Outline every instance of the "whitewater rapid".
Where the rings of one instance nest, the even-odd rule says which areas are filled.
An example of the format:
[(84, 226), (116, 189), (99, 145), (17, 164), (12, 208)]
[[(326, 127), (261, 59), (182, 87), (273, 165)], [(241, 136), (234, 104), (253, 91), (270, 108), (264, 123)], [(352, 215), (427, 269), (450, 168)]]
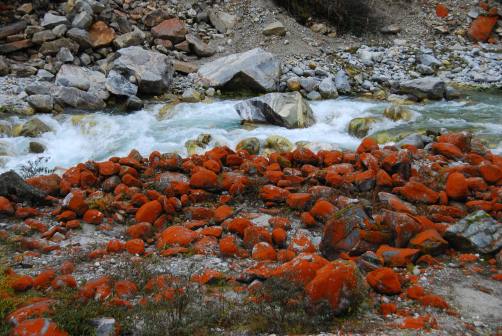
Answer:
[[(83, 115), (37, 115), (37, 117), (51, 127), (53, 131), (43, 134), (38, 138), (16, 137), (0, 139), (8, 155), (0, 157), (2, 162), (1, 171), (17, 168), (40, 157), (46, 157), (48, 168), (61, 167), (69, 167), (88, 160), (101, 161), (113, 156), (126, 156), (133, 148), (146, 155), (155, 150), (162, 152), (175, 152), (186, 155), (185, 142), (205, 133), (211, 134), (212, 140), (209, 146), (226, 145), (232, 148), (242, 139), (254, 137), (264, 140), (271, 135), (279, 135), (288, 138), (291, 142), (304, 141), (311, 142), (314, 149), (353, 149), (360, 143), (359, 139), (348, 134), (348, 126), (351, 120), (357, 117), (382, 116), (383, 111), (390, 103), (349, 99), (338, 99), (310, 103), (316, 120), (315, 126), (305, 129), (287, 129), (275, 126), (261, 125), (253, 129), (242, 126), (241, 121), (233, 106), (240, 101), (215, 101), (210, 103), (182, 104), (174, 105), (166, 114), (162, 104), (151, 105), (143, 110), (129, 114), (116, 114), (101, 112)], [(443, 127), (455, 129), (476, 129), (478, 133), (488, 135), (495, 139), (496, 151), (500, 152), (502, 136), (502, 109), (501, 104), (442, 102), (425, 105), (408, 106), (414, 116), (409, 122), (384, 119), (371, 127), (370, 134), (385, 130), (398, 130), (421, 129), (425, 127)], [(29, 142), (34, 140), (46, 146), (46, 151), (41, 154), (29, 154)], [(470, 113), (479, 110), (487, 111), (487, 117), (470, 118)], [(8, 120), (12, 124), (18, 124), (26, 121), (15, 117)]]

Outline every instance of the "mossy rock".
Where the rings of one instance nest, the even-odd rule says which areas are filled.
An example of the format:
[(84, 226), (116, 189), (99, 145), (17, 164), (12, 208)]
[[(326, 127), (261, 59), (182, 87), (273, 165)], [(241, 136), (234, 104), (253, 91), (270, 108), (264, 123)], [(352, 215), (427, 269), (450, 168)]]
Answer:
[(412, 112), (404, 107), (400, 105), (396, 104), (393, 104), (385, 109), (383, 113), (385, 117), (394, 121), (399, 121), (401, 120), (406, 121), (410, 121), (412, 117)]
[(22, 127), (20, 133), (21, 136), (32, 137), (37, 137), (45, 133), (52, 131), (52, 130), (49, 126), (39, 119), (37, 118), (33, 118), (22, 125)]
[(199, 149), (201, 149), (197, 140), (187, 140), (185, 143), (185, 147), (187, 151), (188, 155), (193, 155), (198, 153)]
[(355, 118), (351, 120), (348, 127), (348, 131), (350, 135), (360, 138), (363, 138), (368, 135), (370, 129), (372, 125), (378, 122), (382, 121), (382, 119), (377, 117), (361, 117), (359, 118)]
[(281, 136), (273, 135), (268, 137), (265, 141), (265, 143), (264, 147), (272, 151), (273, 152), (288, 152), (293, 150), (293, 144), (286, 138)]
[(254, 155), (258, 154), (260, 151), (260, 143), (259, 139), (255, 137), (251, 137), (251, 138), (244, 139), (237, 144), (236, 149), (239, 150), (246, 150), (249, 154)]

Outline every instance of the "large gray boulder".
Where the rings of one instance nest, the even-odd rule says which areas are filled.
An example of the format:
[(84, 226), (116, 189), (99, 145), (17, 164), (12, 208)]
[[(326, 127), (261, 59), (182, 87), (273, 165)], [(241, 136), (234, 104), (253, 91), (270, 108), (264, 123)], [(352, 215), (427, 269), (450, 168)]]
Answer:
[(198, 74), (202, 83), (207, 86), (219, 88), (227, 88), (231, 90), (249, 90), (259, 92), (266, 92), (275, 91), (280, 77), (281, 69), (279, 59), (274, 55), (259, 48), (242, 53), (234, 54), (220, 58), (204, 65), (199, 69)]
[(496, 220), (482, 210), (477, 211), (477, 212), (470, 214), (455, 224), (448, 227), (443, 237), (454, 247), (461, 250), (466, 251), (482, 253), (495, 253), (502, 248), (502, 223)]
[(436, 100), (443, 99), (446, 93), (446, 85), (444, 81), (439, 78), (435, 77), (424, 77), (416, 79), (403, 82), (400, 83), (400, 93), (405, 94), (410, 94), (416, 97), (420, 100), (427, 99), (432, 99)]
[(129, 80), (118, 72), (114, 70), (109, 72), (105, 85), (108, 91), (115, 95), (122, 96), (134, 96), (137, 94), (138, 88), (136, 85), (128, 81)]
[(240, 103), (235, 106), (236, 109), (241, 118), (246, 121), (262, 123), (268, 123), (289, 128), (305, 128), (313, 125), (315, 121), (312, 110), (308, 104), (303, 98), (301, 94), (297, 92), (290, 92), (286, 93), (272, 93), (259, 97), (250, 99)]
[(104, 74), (98, 71), (91, 70), (91, 69), (68, 64), (61, 65), (61, 67), (56, 77), (55, 84), (59, 86), (76, 88), (87, 92), (95, 96), (101, 100), (105, 100), (109, 98), (109, 94), (105, 86), (106, 78)]
[(103, 109), (106, 105), (104, 101), (96, 94), (91, 92), (87, 92), (73, 87), (60, 87), (57, 92), (54, 98), (59, 104), (79, 109), (90, 110), (96, 110)]
[(121, 49), (117, 51), (118, 58), (113, 61), (111, 69), (115, 70), (128, 78), (133, 77), (140, 93), (152, 95), (161, 94), (165, 92), (171, 84), (174, 68), (172, 63), (167, 56), (158, 52), (150, 51), (137, 46), (130, 47)]

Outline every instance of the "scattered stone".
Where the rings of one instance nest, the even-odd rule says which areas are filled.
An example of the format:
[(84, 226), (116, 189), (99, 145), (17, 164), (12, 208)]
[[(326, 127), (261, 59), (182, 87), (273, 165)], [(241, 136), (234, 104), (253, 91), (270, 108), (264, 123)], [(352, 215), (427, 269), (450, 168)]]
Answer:
[(46, 149), (45, 146), (38, 142), (32, 141), (29, 144), (29, 149), (30, 153), (40, 154), (41, 153), (45, 152)]
[(194, 35), (190, 34), (189, 34), (187, 35), (186, 36), (186, 40), (189, 45), (191, 51), (195, 54), (200, 57), (209, 57), (215, 54), (216, 50), (205, 43)]
[(183, 93), (181, 99), (183, 102), (190, 103), (197, 103), (203, 100), (203, 97), (200, 92), (196, 90), (193, 88), (187, 88)]
[(269, 36), (273, 35), (278, 36), (284, 36), (286, 33), (286, 29), (284, 25), (279, 21), (275, 21), (275, 22), (269, 24), (263, 28), (262, 32), (265, 36)]
[(63, 24), (67, 25), (69, 23), (67, 18), (64, 16), (57, 15), (50, 13), (52, 12), (47, 12), (44, 17), (41, 23), (41, 26), (48, 29), (52, 29), (58, 25)]
[(228, 30), (233, 29), (237, 21), (237, 16), (222, 11), (216, 10), (210, 10), (208, 13), (210, 23), (217, 29), (219, 33), (225, 34)]
[(53, 111), (54, 105), (53, 98), (49, 95), (34, 95), (27, 97), (27, 101), (30, 106), (37, 112), (45, 113), (49, 113)]
[(136, 96), (138, 90), (138, 86), (132, 83), (118, 72), (112, 69), (108, 74), (105, 85), (107, 90), (111, 92), (112, 94), (120, 96)]

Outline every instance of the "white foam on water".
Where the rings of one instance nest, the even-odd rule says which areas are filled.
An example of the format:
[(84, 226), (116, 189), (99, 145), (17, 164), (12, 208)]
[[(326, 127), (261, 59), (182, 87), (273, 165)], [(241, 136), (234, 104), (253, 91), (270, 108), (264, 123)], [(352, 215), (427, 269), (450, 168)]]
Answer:
[[(184, 144), (187, 140), (194, 139), (202, 133), (210, 133), (214, 139), (208, 146), (226, 145), (232, 148), (242, 139), (253, 137), (263, 140), (272, 135), (284, 136), (294, 143), (298, 141), (310, 141), (314, 149), (331, 148), (354, 149), (361, 141), (347, 133), (348, 126), (352, 118), (374, 116), (381, 116), (388, 103), (348, 99), (338, 99), (311, 103), (316, 122), (312, 127), (304, 129), (289, 129), (268, 125), (261, 125), (254, 129), (246, 129), (241, 126), (239, 117), (233, 106), (240, 101), (218, 101), (210, 103), (180, 104), (175, 106), (165, 115), (160, 115), (161, 105), (151, 106), (144, 110), (130, 114), (121, 114), (97, 113), (85, 115), (81, 120), (71, 115), (36, 115), (54, 130), (35, 139), (20, 137), (0, 139), (0, 145), (6, 146), (11, 155), (0, 157), (4, 164), (0, 170), (17, 169), (22, 165), (41, 156), (50, 158), (47, 167), (69, 167), (88, 160), (102, 161), (112, 156), (126, 156), (133, 148), (146, 155), (153, 151), (186, 153)], [(410, 106), (414, 118), (409, 122), (395, 122), (384, 118), (372, 126), (370, 133), (401, 127), (413, 127), (424, 120), (429, 125), (445, 127), (471, 124), (464, 120), (455, 118), (452, 112), (445, 113), (441, 119), (431, 120), (427, 116), (427, 106)], [(42, 154), (32, 154), (28, 152), (29, 142), (34, 140), (41, 143), (48, 149)], [(499, 133), (502, 129), (502, 122), (484, 128), (490, 132)], [(451, 103), (453, 107), (448, 105), (448, 110), (452, 111), (466, 105), (462, 103)], [(440, 108), (445, 109), (444, 103), (435, 103), (430, 105), (433, 109)], [(11, 118), (11, 123), (18, 124), (24, 121), (17, 118)], [(502, 143), (495, 151), (502, 152)]]

